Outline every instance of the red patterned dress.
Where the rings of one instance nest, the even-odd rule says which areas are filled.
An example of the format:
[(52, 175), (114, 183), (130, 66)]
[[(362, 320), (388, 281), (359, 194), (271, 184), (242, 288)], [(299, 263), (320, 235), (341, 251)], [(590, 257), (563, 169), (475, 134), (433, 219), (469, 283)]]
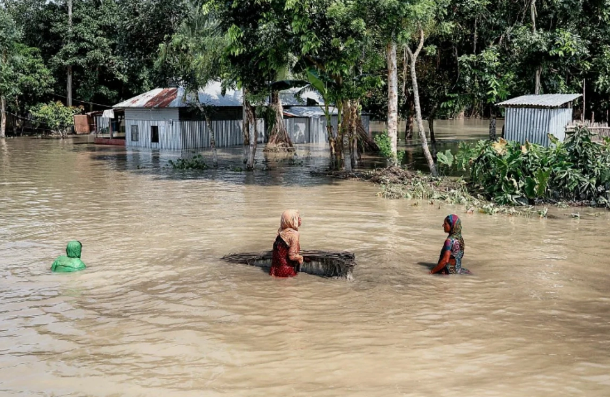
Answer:
[[(293, 277), (297, 275), (297, 270), (299, 265), (298, 254), (298, 240), (297, 240), (295, 249), (291, 250), (291, 247), (284, 241), (279, 234), (274, 242), (273, 249), (272, 264), (269, 275), (277, 277)], [(297, 257), (295, 258), (294, 250), (296, 253)]]

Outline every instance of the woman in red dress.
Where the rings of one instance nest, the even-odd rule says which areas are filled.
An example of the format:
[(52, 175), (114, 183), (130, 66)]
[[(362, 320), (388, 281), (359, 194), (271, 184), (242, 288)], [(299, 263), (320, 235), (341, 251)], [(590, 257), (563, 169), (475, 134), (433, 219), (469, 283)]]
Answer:
[(272, 265), (270, 271), (270, 275), (277, 277), (292, 277), (297, 275), (299, 267), (303, 262), (303, 257), (299, 254), (300, 248), (298, 228), (301, 226), (301, 219), (298, 210), (287, 210), (282, 213), (280, 227), (275, 241), (273, 247)]

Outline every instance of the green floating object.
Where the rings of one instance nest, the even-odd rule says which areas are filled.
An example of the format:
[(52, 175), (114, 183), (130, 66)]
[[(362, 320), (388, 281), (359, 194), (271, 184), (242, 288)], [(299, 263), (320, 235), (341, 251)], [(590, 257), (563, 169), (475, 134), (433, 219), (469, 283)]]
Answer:
[(86, 266), (79, 257), (81, 257), (82, 245), (79, 241), (70, 241), (67, 246), (66, 251), (66, 255), (59, 256), (52, 264), (51, 269), (54, 272), (74, 272), (84, 270)]

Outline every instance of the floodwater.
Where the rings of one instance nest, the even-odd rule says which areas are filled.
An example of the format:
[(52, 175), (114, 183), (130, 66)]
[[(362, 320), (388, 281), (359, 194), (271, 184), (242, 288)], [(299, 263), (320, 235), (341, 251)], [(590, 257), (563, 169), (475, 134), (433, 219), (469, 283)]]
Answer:
[[(478, 140), (489, 138), (489, 119), (463, 119), (441, 120), (434, 120), (436, 144), (432, 146), (428, 131), (427, 135), (432, 154), (449, 150), (455, 153), (460, 142), (468, 142), (473, 143)], [(403, 164), (413, 169), (424, 171), (428, 171), (428, 167), (422, 150), (417, 127), (417, 123), (414, 123), (415, 131), (411, 140), (405, 140), (405, 131), (406, 125), (405, 121), (400, 121), (398, 127), (398, 150), (406, 152), (403, 160)], [(384, 122), (372, 121), (370, 124), (370, 129), (373, 134), (380, 133), (387, 129), (387, 124)], [(504, 123), (504, 119), (497, 119), (496, 124), (496, 135), (500, 136)], [(427, 120), (424, 120), (424, 130), (429, 131)]]
[[(607, 211), (583, 209), (551, 210), (551, 219), (466, 214), (463, 207), (378, 198), (374, 184), (314, 177), (310, 172), (326, 165), (325, 149), (301, 147), (296, 160), (267, 161), (260, 155), (255, 173), (239, 172), (239, 150), (222, 151), (221, 171), (179, 172), (163, 167), (181, 154), (90, 145), (78, 140), (40, 140), (25, 138), (0, 141), (0, 396), (358, 396), (608, 396), (610, 392), (610, 281)], [(225, 263), (219, 259), (227, 253), (270, 250), (282, 209), (299, 208), (302, 216), (301, 246), (306, 249), (354, 251), (358, 262), (353, 283), (302, 274), (292, 280), (272, 279), (258, 268)], [(464, 263), (474, 276), (432, 276), (427, 273), (443, 243), (442, 219), (453, 211), (462, 217), (466, 247)], [(70, 274), (51, 274), (49, 267), (71, 238), (81, 240), (87, 271)]]

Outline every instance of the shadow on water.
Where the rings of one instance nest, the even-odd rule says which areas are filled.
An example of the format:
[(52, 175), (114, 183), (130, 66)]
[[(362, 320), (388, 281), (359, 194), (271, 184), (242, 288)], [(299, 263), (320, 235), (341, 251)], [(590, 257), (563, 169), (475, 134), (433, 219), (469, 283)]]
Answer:
[(433, 269), (437, 264), (438, 263), (426, 262), (417, 262), (417, 264), (425, 268), (429, 271)]

